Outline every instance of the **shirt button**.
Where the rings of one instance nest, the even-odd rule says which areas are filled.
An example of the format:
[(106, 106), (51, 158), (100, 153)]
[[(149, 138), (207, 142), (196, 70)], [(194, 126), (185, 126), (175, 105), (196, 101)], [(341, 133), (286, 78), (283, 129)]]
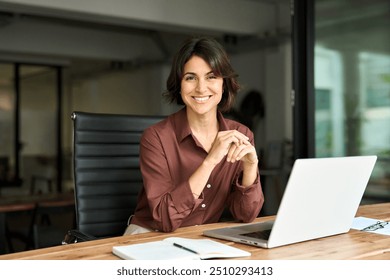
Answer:
[(201, 207), (204, 208), (206, 207), (206, 204), (202, 204)]
[(206, 186), (207, 188), (211, 188), (211, 184), (207, 184)]

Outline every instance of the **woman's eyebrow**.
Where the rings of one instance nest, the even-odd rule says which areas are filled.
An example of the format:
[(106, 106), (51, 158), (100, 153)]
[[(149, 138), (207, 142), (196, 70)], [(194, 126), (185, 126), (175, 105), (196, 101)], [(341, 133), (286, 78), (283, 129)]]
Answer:
[[(183, 76), (189, 74), (194, 75), (198, 75), (194, 72), (188, 71), (190, 72), (185, 72), (183, 75)], [(212, 71), (207, 72), (205, 75), (214, 74), (214, 71), (210, 70)]]
[(182, 74), (184, 75), (182, 76), (190, 74), (192, 75), (196, 75), (196, 73), (192, 72), (186, 72)]

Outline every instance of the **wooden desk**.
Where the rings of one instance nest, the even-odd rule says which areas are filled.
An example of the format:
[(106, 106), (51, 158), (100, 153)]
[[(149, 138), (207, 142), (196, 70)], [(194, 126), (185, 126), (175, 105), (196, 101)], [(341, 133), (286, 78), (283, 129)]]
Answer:
[(11, 205), (21, 205), (29, 203), (55, 202), (73, 203), (74, 205), (74, 194), (72, 193), (48, 193), (46, 194), (23, 195), (9, 196), (1, 196), (0, 199), (0, 207), (1, 211), (7, 211), (7, 208)]
[[(302, 260), (315, 259), (390, 259), (390, 236), (352, 230), (345, 234), (294, 244), (272, 249), (264, 249), (242, 244), (237, 244), (232, 242), (219, 240), (218, 241), (252, 252), (252, 256), (244, 259), (298, 259)], [(218, 223), (212, 224), (182, 228), (172, 233), (161, 233), (155, 232), (129, 236), (124, 236), (79, 243), (29, 251), (5, 255), (1, 255), (0, 259), (34, 259), (38, 260), (53, 259), (69, 259), (73, 260), (84, 259), (99, 259), (112, 260), (118, 258), (111, 253), (112, 246), (132, 244), (158, 240), (171, 236), (177, 236), (191, 238), (203, 238), (202, 233), (205, 229), (218, 228), (234, 224), (232, 223)], [(390, 203), (361, 206), (358, 211), (357, 216), (362, 216), (389, 221), (390, 219)], [(263, 221), (271, 219), (273, 217), (263, 217), (256, 220)]]

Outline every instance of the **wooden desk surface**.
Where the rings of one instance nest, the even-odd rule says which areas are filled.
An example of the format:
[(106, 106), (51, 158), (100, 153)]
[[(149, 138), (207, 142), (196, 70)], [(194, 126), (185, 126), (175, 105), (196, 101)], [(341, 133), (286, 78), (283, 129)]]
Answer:
[[(351, 229), (348, 233), (304, 242), (271, 249), (264, 249), (242, 244), (219, 240), (218, 241), (252, 252), (252, 256), (243, 259), (297, 259), (301, 260), (314, 259), (330, 260), (331, 259), (390, 259), (390, 236), (352, 230)], [(202, 233), (205, 229), (218, 228), (233, 224), (231, 223), (218, 223), (212, 224), (182, 228), (172, 233), (159, 233), (155, 232), (138, 235), (116, 237), (75, 244), (65, 245), (5, 255), (0, 255), (0, 259), (34, 259), (38, 260), (55, 259), (69, 259), (73, 260), (82, 259), (99, 259), (112, 260), (118, 258), (111, 253), (112, 246), (119, 245), (125, 245), (145, 242), (159, 240), (172, 236), (177, 236), (191, 238), (203, 238)], [(357, 216), (363, 216), (383, 220), (390, 221), (390, 203), (368, 205), (361, 206), (358, 211)], [(263, 217), (255, 220), (258, 221), (263, 221), (271, 219), (273, 217)]]
[(49, 203), (65, 203), (66, 205), (74, 203), (74, 193), (49, 193), (47, 194), (22, 195), (10, 196), (4, 196), (0, 197), (0, 206), (3, 212), (7, 212), (7, 207), (11, 207), (14, 205), (22, 205), (29, 204), (34, 203), (32, 204)]

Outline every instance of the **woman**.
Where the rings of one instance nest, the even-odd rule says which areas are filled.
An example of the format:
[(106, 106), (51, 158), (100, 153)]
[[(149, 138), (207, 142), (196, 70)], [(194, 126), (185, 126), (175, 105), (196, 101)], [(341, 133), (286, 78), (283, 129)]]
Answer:
[(244, 125), (224, 118), (221, 112), (228, 111), (232, 106), (239, 87), (237, 76), (231, 66), (226, 52), (216, 40), (209, 38), (193, 38), (186, 41), (175, 56), (167, 84), (166, 96), (170, 102), (185, 105), (183, 109), (169, 116), (161, 122), (145, 130), (141, 140), (140, 151), (140, 164), (144, 185), (139, 197), (136, 211), (125, 234), (132, 234), (150, 231), (170, 232), (180, 227), (218, 222), (226, 205), (236, 220), (249, 223), (257, 216), (263, 204), (264, 199), (259, 179), (257, 154), (254, 145), (253, 133)]

